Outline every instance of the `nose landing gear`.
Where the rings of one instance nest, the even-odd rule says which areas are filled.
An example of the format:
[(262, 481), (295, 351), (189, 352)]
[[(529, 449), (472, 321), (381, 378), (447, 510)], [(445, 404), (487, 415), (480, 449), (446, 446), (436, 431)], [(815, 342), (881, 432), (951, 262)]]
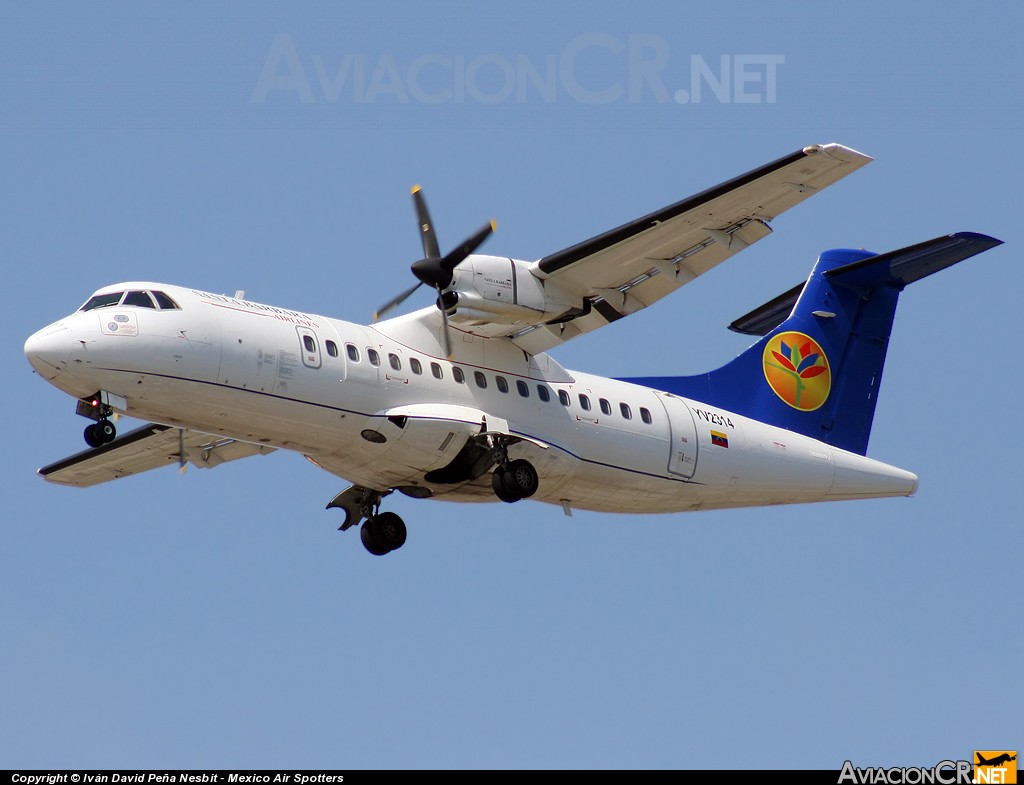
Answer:
[(114, 415), (114, 410), (106, 401), (108, 395), (98, 391), (95, 395), (85, 398), (79, 399), (76, 405), (76, 414), (95, 421), (85, 428), (83, 435), (86, 442), (90, 447), (96, 448), (113, 441), (116, 437), (116, 429), (114, 425), (108, 418)]
[(95, 448), (111, 442), (116, 438), (116, 429), (113, 423), (108, 420), (104, 419), (91, 424), (86, 427), (83, 434), (86, 442), (89, 446)]

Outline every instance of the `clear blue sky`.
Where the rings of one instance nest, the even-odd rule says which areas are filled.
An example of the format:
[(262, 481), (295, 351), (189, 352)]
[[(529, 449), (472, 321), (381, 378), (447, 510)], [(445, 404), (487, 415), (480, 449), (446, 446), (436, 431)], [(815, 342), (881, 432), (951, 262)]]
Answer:
[[(8, 409), (1, 477), (4, 501), (0, 582), (0, 768), (138, 767), (525, 768), (825, 768), (929, 764), (982, 749), (1024, 748), (1021, 559), (1024, 531), (1021, 471), (1021, 153), (1024, 7), (1017, 3), (743, 3), (534, 3), (208, 3), (5, 3), (0, 10), (0, 255), (7, 278), (2, 330)], [(555, 351), (564, 366), (614, 376), (701, 372), (722, 364), (748, 344), (725, 325), (804, 278), (818, 252), (836, 246), (886, 251), (961, 229), (993, 234), (1006, 244), (912, 287), (901, 300), (869, 454), (921, 475), (916, 498), (650, 517), (576, 513), (534, 503), (480, 506), (393, 499), (411, 532), (402, 552), (373, 559), (324, 504), (347, 484), (288, 453), (244, 460), (212, 471), (166, 469), (84, 491), (47, 485), (34, 470), (84, 446), (72, 401), (35, 376), (21, 353), (26, 336), (77, 307), (101, 284), (151, 278), (361, 322), (412, 280), (407, 266), (421, 255), (408, 188), (423, 184), (444, 248), (495, 216), (500, 226), (487, 251), (536, 259), (805, 146), (834, 140), (871, 154), (877, 161), (775, 221), (775, 234), (655, 307)]]

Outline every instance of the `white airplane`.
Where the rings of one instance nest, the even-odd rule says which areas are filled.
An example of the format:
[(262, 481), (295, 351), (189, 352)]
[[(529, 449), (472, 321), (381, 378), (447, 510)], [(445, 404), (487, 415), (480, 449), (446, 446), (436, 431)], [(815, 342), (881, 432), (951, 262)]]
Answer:
[[(762, 337), (724, 367), (701, 376), (615, 379), (564, 369), (547, 352), (565, 342), (647, 307), (769, 234), (775, 217), (873, 160), (837, 143), (806, 148), (572, 247), (531, 262), (473, 253), (494, 228), (491, 222), (446, 256), (441, 253), (421, 191), (412, 189), (425, 258), (411, 266), (419, 282), (380, 310), (390, 311), (424, 283), (438, 291), (437, 304), (397, 318), (363, 325), (189, 288), (153, 282), (125, 282), (101, 288), (78, 310), (28, 338), (24, 353), (41, 377), (78, 400), (76, 412), (93, 420), (84, 431), (90, 449), (38, 470), (50, 482), (85, 487), (170, 464), (204, 467), (280, 449), (299, 451), (312, 463), (353, 484), (326, 505), (344, 510), (343, 531), (361, 523), (361, 542), (371, 554), (382, 555), (403, 546), (408, 530), (399, 515), (379, 510), (383, 499), (396, 490), (412, 497), (467, 502), (538, 500), (564, 508), (622, 513), (653, 513), (913, 495), (919, 483), (914, 474), (865, 457), (898, 295), (908, 284), (1001, 243), (976, 233), (957, 233), (879, 255), (858, 249), (822, 252), (806, 281), (731, 324), (732, 329)], [(116, 414), (151, 421), (116, 438)]]

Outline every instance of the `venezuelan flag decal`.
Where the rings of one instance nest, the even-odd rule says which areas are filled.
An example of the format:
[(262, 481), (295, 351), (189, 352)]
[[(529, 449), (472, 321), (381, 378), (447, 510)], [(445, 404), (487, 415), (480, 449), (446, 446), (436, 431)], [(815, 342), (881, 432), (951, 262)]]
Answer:
[(729, 446), (727, 434), (717, 431), (710, 431), (712, 445), (728, 448)]
[(831, 385), (831, 375), (828, 360), (821, 346), (812, 338), (800, 332), (783, 332), (772, 337), (766, 344), (763, 356), (763, 367), (766, 380), (773, 391), (790, 406), (802, 411), (812, 411), (818, 409), (828, 397)]

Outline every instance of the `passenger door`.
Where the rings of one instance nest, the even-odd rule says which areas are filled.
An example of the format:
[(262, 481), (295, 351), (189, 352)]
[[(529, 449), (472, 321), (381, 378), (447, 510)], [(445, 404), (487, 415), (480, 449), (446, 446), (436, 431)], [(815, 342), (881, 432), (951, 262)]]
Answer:
[(658, 397), (664, 406), (670, 425), (670, 449), (668, 465), (668, 473), (689, 479), (695, 474), (698, 444), (695, 420), (690, 409), (682, 399), (666, 393), (659, 393)]

